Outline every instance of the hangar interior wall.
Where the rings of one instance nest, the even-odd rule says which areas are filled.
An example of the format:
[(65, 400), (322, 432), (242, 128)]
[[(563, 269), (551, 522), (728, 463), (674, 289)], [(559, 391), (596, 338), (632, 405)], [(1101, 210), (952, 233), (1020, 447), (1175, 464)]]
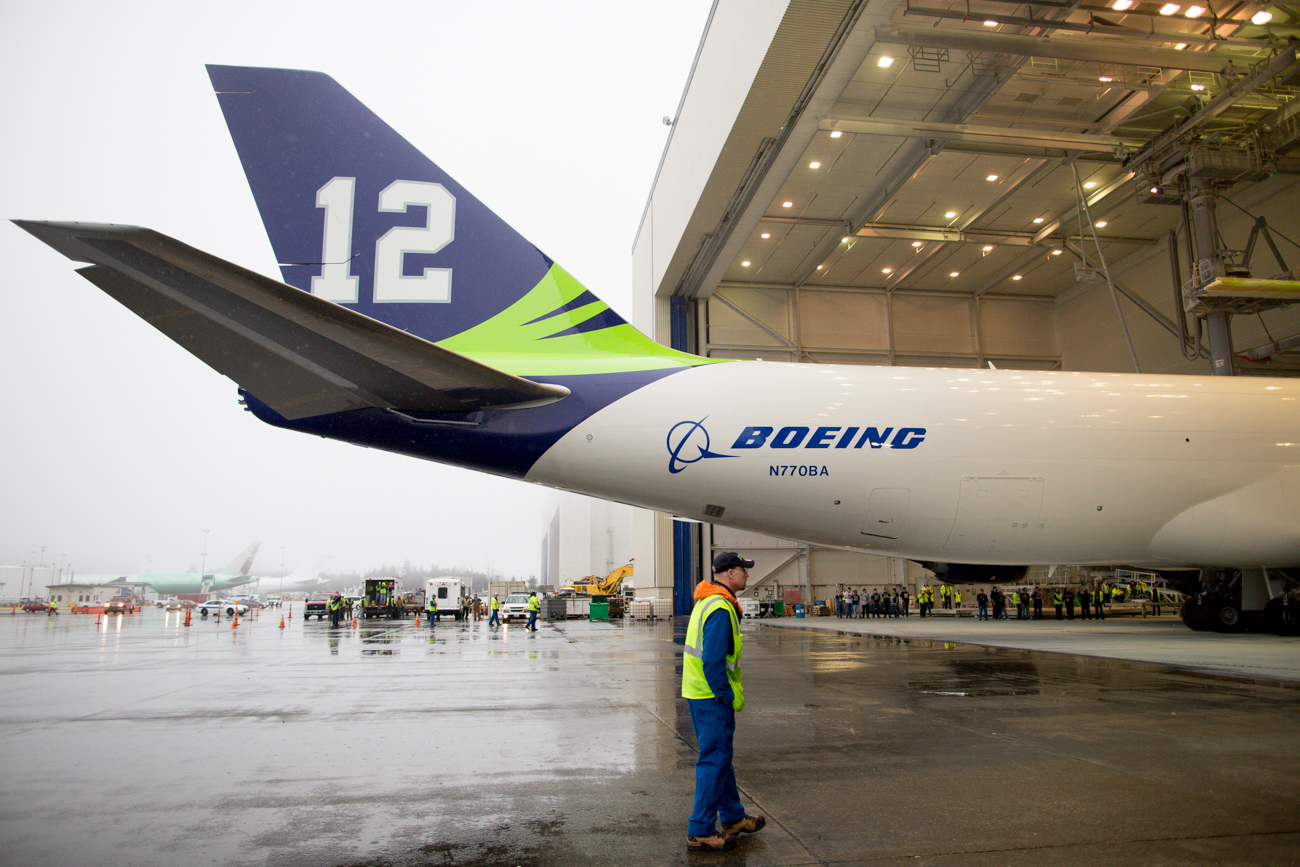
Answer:
[(1061, 361), (1052, 300), (976, 299), (872, 290), (804, 288), (779, 289), (724, 283), (706, 302), (708, 356), (713, 357), (791, 362), (848, 363), (902, 366), (975, 367), (992, 360), (999, 368), (1058, 369)]

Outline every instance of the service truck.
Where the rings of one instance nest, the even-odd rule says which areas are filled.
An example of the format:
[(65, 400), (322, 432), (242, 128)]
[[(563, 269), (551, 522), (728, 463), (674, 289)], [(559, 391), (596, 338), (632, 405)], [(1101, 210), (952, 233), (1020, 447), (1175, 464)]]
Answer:
[(407, 601), (400, 577), (373, 577), (364, 579), (361, 613), (363, 618), (374, 618), (387, 617), (397, 620), (407, 615)]
[(464, 607), (468, 600), (468, 591), (464, 580), (456, 577), (440, 577), (427, 579), (425, 583), (425, 599), (431, 603), (436, 603), (435, 618), (439, 619), (443, 616), (451, 615), (458, 621), (462, 619)]

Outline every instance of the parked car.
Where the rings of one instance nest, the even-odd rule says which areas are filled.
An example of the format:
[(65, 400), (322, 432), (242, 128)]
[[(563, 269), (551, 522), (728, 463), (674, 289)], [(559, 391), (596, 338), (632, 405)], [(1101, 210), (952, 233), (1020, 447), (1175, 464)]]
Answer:
[(197, 609), (202, 617), (206, 617), (210, 614), (224, 614), (232, 617), (237, 614), (244, 615), (248, 614), (249, 610), (248, 604), (234, 600), (212, 600), (199, 605)]
[(168, 599), (165, 605), (166, 611), (178, 611), (196, 607), (198, 604), (190, 600), (172, 599)]
[(513, 618), (527, 619), (529, 613), (528, 608), (529, 593), (512, 593), (507, 598), (500, 610), (500, 617), (502, 621), (508, 621)]
[(29, 613), (47, 613), (50, 607), (47, 602), (38, 600), (30, 600), (22, 603), (22, 610)]

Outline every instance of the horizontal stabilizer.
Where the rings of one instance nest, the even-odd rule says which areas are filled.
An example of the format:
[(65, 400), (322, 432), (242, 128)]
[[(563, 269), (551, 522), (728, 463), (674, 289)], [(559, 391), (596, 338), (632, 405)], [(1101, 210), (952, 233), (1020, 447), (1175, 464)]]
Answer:
[(243, 268), (145, 228), (103, 224), (15, 221), (19, 226), (73, 260), (92, 264), (78, 272), (215, 370), (228, 377), (288, 420), (372, 407), (414, 412), (469, 412), (482, 409), (540, 405), (564, 398), (570, 393), (561, 386), (538, 383), (508, 374), (341, 306)]

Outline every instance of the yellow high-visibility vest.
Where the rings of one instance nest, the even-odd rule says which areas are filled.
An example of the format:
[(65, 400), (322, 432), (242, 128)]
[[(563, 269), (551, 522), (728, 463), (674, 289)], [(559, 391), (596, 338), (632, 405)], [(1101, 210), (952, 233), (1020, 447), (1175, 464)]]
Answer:
[(732, 630), (733, 652), (726, 656), (726, 670), (728, 681), (734, 696), (732, 706), (737, 711), (743, 710), (744, 696), (741, 673), (742, 637), (735, 609), (723, 595), (713, 595), (696, 602), (687, 629), (683, 660), (682, 696), (689, 699), (716, 698), (704, 674), (703, 659), (703, 627), (706, 620), (721, 608), (725, 608), (729, 616)]

